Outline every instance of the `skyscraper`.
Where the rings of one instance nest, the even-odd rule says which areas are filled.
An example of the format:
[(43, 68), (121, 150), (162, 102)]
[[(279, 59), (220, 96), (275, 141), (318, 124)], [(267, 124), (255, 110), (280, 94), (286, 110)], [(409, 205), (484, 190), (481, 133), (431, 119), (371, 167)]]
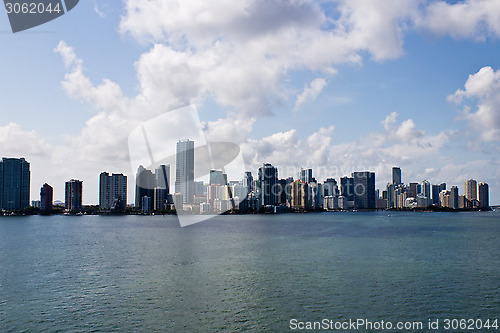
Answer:
[(333, 178), (327, 178), (324, 182), (323, 193), (324, 191), (324, 196), (338, 196), (338, 188), (336, 180)]
[(477, 181), (473, 179), (468, 179), (470, 180), (466, 180), (465, 183), (464, 194), (467, 199), (471, 201), (473, 200), (477, 200)]
[(454, 186), (452, 186), (450, 190), (450, 208), (457, 209), (458, 209), (459, 204), (458, 206), (459, 191), (458, 187)]
[(137, 172), (136, 177), (136, 184), (135, 203), (135, 207), (140, 210), (142, 209), (143, 197), (149, 197), (152, 201), (154, 197), (155, 179), (154, 175), (151, 170), (146, 169), (141, 165), (140, 165)]
[(397, 185), (402, 184), (402, 178), (401, 169), (398, 167), (393, 167), (392, 170), (392, 183)]
[(301, 210), (310, 208), (309, 191), (309, 187), (307, 183), (301, 180), (297, 180), (291, 183), (290, 208), (297, 210)]
[(255, 190), (253, 185), (254, 185), (253, 177), (251, 172), (247, 171), (244, 176), (243, 181), (243, 186), (246, 186), (248, 189), (248, 193), (249, 193)]
[(175, 192), (183, 194), (183, 203), (192, 203), (194, 196), (194, 141), (191, 141), (188, 139), (184, 140), (177, 141), (176, 152), (176, 169)]
[(279, 191), (278, 172), (277, 168), (267, 163), (258, 169), (259, 176), (259, 180), (261, 193), (262, 203), (263, 206), (272, 205), (278, 205), (279, 201)]
[(409, 184), (409, 190), (408, 197), (416, 198), (418, 192), (417, 187), (418, 183), (412, 183), (414, 182), (410, 183)]
[(30, 164), (23, 158), (3, 158), (0, 162), (0, 209), (12, 210), (13, 209), (21, 209), (29, 206), (30, 192)]
[(120, 174), (112, 174), (111, 176), (106, 172), (102, 172), (99, 177), (100, 181), (99, 186), (99, 205), (100, 209), (105, 210), (115, 209), (118, 210), (123, 210), (126, 208), (127, 200), (127, 176)]
[(53, 207), (53, 189), (49, 184), (45, 183), (41, 188), (40, 193), (40, 200), (41, 204), (40, 205), (40, 209), (43, 211), (51, 211)]
[(362, 172), (353, 172), (352, 176), (354, 180), (355, 207), (361, 209), (372, 209), (376, 208), (375, 182), (375, 173), (366, 171)]
[(311, 183), (313, 178), (312, 175), (312, 169), (310, 168), (301, 168), (300, 172), (299, 173), (299, 179), (307, 183)]
[(168, 196), (170, 193), (169, 187), (170, 185), (170, 165), (161, 165), (156, 168), (155, 175), (154, 201), (154, 209), (159, 210), (164, 209)]
[(481, 208), (488, 208), (489, 206), (489, 187), (487, 183), (482, 182), (478, 184), (479, 199), (479, 203)]
[(431, 196), (431, 185), (429, 181), (425, 180), (421, 182), (421, 189), (420, 194), (425, 197), (429, 199), (429, 203), (430, 202)]
[(227, 178), (227, 174), (224, 174), (223, 171), (219, 170), (210, 170), (209, 173), (209, 185), (218, 185), (222, 186), (227, 184), (228, 183)]
[(347, 202), (351, 201), (354, 201), (354, 179), (349, 177), (342, 177), (340, 180), (340, 195), (345, 197)]
[(82, 181), (73, 179), (65, 183), (65, 206), (66, 210), (71, 211), (80, 211), (82, 208)]

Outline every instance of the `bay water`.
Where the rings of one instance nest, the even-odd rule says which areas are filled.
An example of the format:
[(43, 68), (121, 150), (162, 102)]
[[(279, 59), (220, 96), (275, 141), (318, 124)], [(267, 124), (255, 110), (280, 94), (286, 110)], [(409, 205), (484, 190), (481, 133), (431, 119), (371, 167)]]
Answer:
[(341, 322), (352, 320), (403, 322), (421, 321), (425, 325), (421, 331), (432, 331), (426, 326), (430, 320), (463, 319), (495, 320), (500, 316), (500, 214), (492, 212), (447, 213), (382, 212), (296, 214), (220, 216), (182, 229), (175, 216), (33, 216), (0, 218), (0, 332), (160, 331), (165, 332), (271, 331), (276, 332), (299, 331), (291, 323), (320, 321), (324, 319)]

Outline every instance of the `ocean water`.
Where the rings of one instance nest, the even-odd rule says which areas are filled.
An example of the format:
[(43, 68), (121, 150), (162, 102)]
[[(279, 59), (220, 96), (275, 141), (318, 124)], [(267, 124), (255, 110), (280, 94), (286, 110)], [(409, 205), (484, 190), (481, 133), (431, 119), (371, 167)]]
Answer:
[(305, 321), (364, 319), (370, 321), (417, 321), (440, 320), (440, 326), (446, 318), (493, 320), (500, 317), (500, 214), (492, 212), (448, 213), (339, 213), (221, 216), (181, 229), (175, 216), (54, 216), (0, 217), (0, 332), (27, 332), (154, 331), (173, 332), (262, 331), (291, 332), (290, 320)]

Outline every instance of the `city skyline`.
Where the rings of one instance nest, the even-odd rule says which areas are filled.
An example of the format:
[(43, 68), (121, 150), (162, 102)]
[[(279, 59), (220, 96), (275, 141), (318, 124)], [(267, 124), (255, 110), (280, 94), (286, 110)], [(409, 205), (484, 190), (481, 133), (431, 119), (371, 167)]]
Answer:
[[(139, 2), (102, 0), (98, 3), (82, 2), (67, 15), (25, 33), (4, 34), (0, 69), (6, 78), (0, 90), (3, 104), (0, 126), (0, 144), (3, 156), (24, 156), (33, 165), (31, 198), (37, 195), (37, 189), (46, 182), (53, 185), (56, 199), (61, 200), (65, 181), (77, 176), (90, 186), (83, 199), (86, 204), (98, 202), (98, 185), (95, 181), (95, 171), (117, 170), (129, 175), (128, 188), (133, 187), (127, 136), (142, 123), (183, 106), (196, 104), (208, 141), (233, 142), (240, 146), (248, 169), (258, 169), (262, 160), (282, 168), (313, 168), (321, 179), (333, 173), (320, 170), (336, 168), (338, 177), (359, 170), (376, 170), (378, 189), (391, 180), (391, 166), (400, 165), (408, 178), (462, 185), (463, 179), (482, 179), (491, 186), (491, 202), (500, 202), (500, 134), (499, 104), (500, 68), (500, 31), (495, 15), (500, 5), (496, 0), (445, 1), (439, 0), (397, 1), (320, 1), (210, 2), (199, 5), (190, 1), (163, 7), (156, 1)], [(0, 15), (0, 26), (9, 31), (7, 15)], [(281, 176), (295, 175), (280, 169)]]
[[(403, 183), (402, 178), (403, 173), (400, 167), (392, 167), (393, 182), (388, 182), (384, 190), (376, 188), (375, 173), (368, 171), (357, 171), (348, 176), (340, 177), (338, 182), (333, 178), (327, 178), (322, 182), (314, 177), (313, 168), (301, 168), (295, 181), (292, 177), (280, 178), (277, 167), (265, 162), (257, 171), (257, 179), (253, 180), (252, 170), (243, 172), (241, 179), (229, 179), (223, 170), (211, 169), (208, 174), (208, 182), (193, 180), (195, 162), (194, 141), (186, 139), (177, 141), (176, 172), (176, 181), (174, 193), (170, 194), (170, 165), (157, 165), (154, 173), (140, 165), (135, 176), (135, 208), (147, 212), (163, 210), (174, 204), (180, 207), (190, 207), (198, 206), (201, 212), (224, 211), (238, 207), (242, 209), (272, 206), (286, 206), (293, 209), (358, 209), (423, 208), (433, 205), (456, 209), (490, 208), (489, 184), (471, 179), (465, 180), (462, 195), (459, 191), (459, 187), (452, 185), (448, 191), (446, 183), (432, 184), (428, 181)], [(4, 158), (0, 161), (0, 210), (22, 209), (29, 206), (29, 162), (22, 158)], [(99, 176), (99, 208), (104, 211), (124, 211), (127, 205), (127, 176), (115, 173), (102, 172)], [(82, 210), (83, 182), (75, 179), (65, 182), (65, 207), (69, 212)], [(31, 200), (32, 206), (50, 211), (53, 203), (53, 188), (45, 182), (40, 191), (40, 200)], [(186, 177), (183, 173), (193, 175), (186, 178), (186, 184), (192, 183), (190, 196), (186, 196), (188, 186), (182, 186), (178, 180)], [(189, 166), (186, 170), (186, 157)], [(17, 202), (9, 199), (18, 198)], [(239, 207), (243, 202), (245, 208)]]

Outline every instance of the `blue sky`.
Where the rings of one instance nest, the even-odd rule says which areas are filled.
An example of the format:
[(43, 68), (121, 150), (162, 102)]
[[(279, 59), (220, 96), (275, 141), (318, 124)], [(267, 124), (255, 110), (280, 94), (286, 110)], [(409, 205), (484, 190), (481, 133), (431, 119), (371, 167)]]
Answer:
[(248, 169), (255, 173), (260, 163), (269, 162), (280, 167), (280, 176), (295, 176), (293, 170), (305, 165), (315, 168), (317, 178), (338, 177), (363, 169), (377, 172), (377, 188), (383, 188), (389, 179), (391, 166), (402, 167), (404, 182), (428, 180), (432, 183), (446, 182), (463, 190), (465, 179), (472, 178), (489, 183), (492, 203), (500, 204), (500, 71), (500, 3), (494, 0), (446, 1), (431, 0), (343, 1), (181, 1), (101, 1), (83, 0), (72, 11), (51, 22), (24, 32), (12, 34), (5, 10), (0, 15), (1, 97), (0, 146), (2, 156), (25, 156), (32, 164), (32, 199), (37, 199), (40, 186), (46, 181), (55, 187), (55, 199), (64, 199), (64, 181), (74, 177), (84, 181), (84, 203), (96, 204), (98, 200), (98, 175), (101, 171), (122, 172), (129, 176), (129, 202), (133, 202), (133, 174), (128, 157), (127, 135), (139, 124), (163, 113), (190, 104), (197, 106), (201, 120), (206, 122), (207, 138), (217, 141), (231, 141), (240, 145)]

